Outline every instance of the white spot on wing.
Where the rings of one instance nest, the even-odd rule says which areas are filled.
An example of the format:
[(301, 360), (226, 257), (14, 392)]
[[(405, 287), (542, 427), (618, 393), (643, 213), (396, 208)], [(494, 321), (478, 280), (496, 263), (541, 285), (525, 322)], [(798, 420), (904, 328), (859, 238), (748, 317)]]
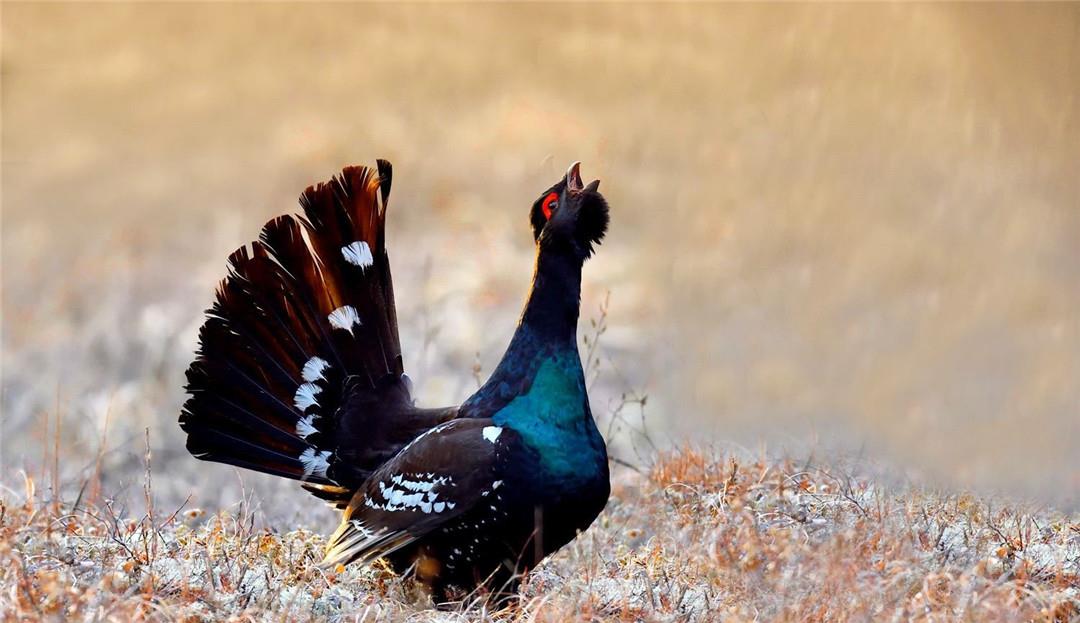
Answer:
[[(426, 431), (418, 436), (407, 444), (403, 449), (399, 451), (399, 454), (406, 452), (411, 446), (415, 444), (428, 435), (433, 434), (437, 434), (463, 421), (460, 419), (455, 419), (443, 423)], [(434, 477), (434, 474), (428, 472), (427, 477), (430, 478)]]
[(315, 356), (308, 360), (303, 367), (302, 372), (303, 380), (307, 382), (312, 383), (318, 380), (325, 380), (323, 373), (329, 366), (328, 362), (319, 357)]
[(353, 528), (360, 534), (365, 537), (372, 537), (375, 533), (369, 529), (359, 520), (354, 519), (350, 521)]
[[(430, 482), (414, 481), (401, 474), (394, 474), (390, 476), (390, 482), (380, 481), (378, 485), (381, 496), (385, 502), (377, 502), (365, 495), (364, 506), (386, 511), (417, 511), (425, 513), (441, 513), (447, 508), (453, 508), (454, 504), (442, 500), (436, 501), (440, 493), (430, 490), (436, 486), (452, 483), (452, 479), (448, 477), (436, 477), (432, 474), (426, 475), (432, 478)], [(425, 477), (425, 474), (416, 474), (412, 477)]]
[(341, 250), (344, 259), (349, 263), (364, 269), (370, 267), (373, 263), (373, 257), (368, 243), (364, 241), (357, 241), (344, 246)]
[(321, 388), (311, 383), (304, 383), (299, 386), (294, 396), (294, 404), (300, 411), (304, 411), (311, 406), (319, 406), (315, 396), (321, 392)]
[(310, 435), (319, 432), (313, 425), (314, 415), (310, 415), (300, 419), (297, 423), (296, 430), (297, 433), (300, 438), (305, 439)]
[(500, 435), (503, 429), (497, 426), (487, 426), (483, 428), (482, 432), (483, 438), (490, 442), (494, 444)]
[(298, 457), (304, 468), (304, 477), (314, 475), (324, 477), (327, 475), (327, 471), (329, 464), (328, 460), (331, 455), (331, 451), (318, 451), (313, 448), (308, 448)]
[(353, 327), (361, 325), (361, 320), (357, 311), (353, 306), (346, 305), (336, 309), (328, 315), (328, 320), (333, 327), (339, 329), (346, 330), (352, 333)]

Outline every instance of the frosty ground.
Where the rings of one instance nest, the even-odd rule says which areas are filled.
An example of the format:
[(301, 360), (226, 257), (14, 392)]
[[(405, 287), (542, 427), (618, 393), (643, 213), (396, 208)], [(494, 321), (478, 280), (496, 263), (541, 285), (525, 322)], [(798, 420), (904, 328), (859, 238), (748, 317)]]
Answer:
[[(417, 620), (1066, 620), (1077, 617), (1077, 518), (1020, 499), (1080, 510), (1076, 405), (1080, 403), (1079, 177), (1077, 4), (1013, 5), (534, 4), (517, 6), (338, 3), (3, 3), (3, 190), (0, 333), (0, 620), (254, 619)], [(593, 411), (612, 446), (626, 443), (609, 426), (625, 392), (649, 392), (650, 425), (665, 452), (689, 439), (726, 444), (625, 459), (640, 471), (616, 463), (613, 499), (595, 527), (528, 577), (521, 603), (499, 610), (478, 602), (441, 612), (383, 569), (316, 569), (335, 517), (290, 483), (194, 461), (176, 424), (199, 329), (230, 252), (256, 236), (262, 222), (295, 209), (298, 192), (350, 164), (369, 163), (389, 157), (397, 170), (388, 233), (405, 365), (423, 406), (459, 405), (491, 371), (509, 341), (534, 264), (528, 205), (575, 160), (601, 182), (613, 209), (612, 231), (587, 269), (582, 292), (582, 333), (611, 291), (611, 331), (584, 347)], [(883, 469), (817, 447), (816, 439), (890, 463)], [(762, 441), (769, 452), (736, 450)], [(153, 458), (145, 470), (145, 430)]]
[(886, 485), (853, 462), (831, 465), (686, 448), (660, 455), (641, 471), (616, 466), (611, 503), (593, 527), (527, 577), (516, 603), (497, 605), (479, 595), (438, 610), (414, 587), (382, 566), (319, 568), (325, 537), (301, 526), (284, 533), (260, 526), (256, 502), (249, 497), (228, 512), (209, 514), (195, 508), (155, 509), (151, 471), (144, 486), (149, 512), (140, 517), (118, 516), (114, 504), (83, 489), (78, 499), (48, 500), (27, 476), (23, 491), (5, 489), (0, 514), (0, 612), (5, 620), (245, 620), (322, 618), (344, 621), (574, 621), (853, 620), (1067, 621), (1080, 618), (1080, 519), (1045, 508), (1027, 508), (967, 494), (945, 494), (911, 485)]

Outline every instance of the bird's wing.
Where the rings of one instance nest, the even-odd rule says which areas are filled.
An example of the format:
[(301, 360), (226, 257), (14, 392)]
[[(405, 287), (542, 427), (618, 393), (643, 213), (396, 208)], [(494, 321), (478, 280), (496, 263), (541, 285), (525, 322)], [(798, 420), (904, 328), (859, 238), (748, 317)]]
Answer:
[(353, 498), (346, 510), (342, 523), (329, 542), (324, 564), (366, 562), (388, 555), (467, 512), (479, 503), (490, 503), (492, 492), (502, 486), (501, 473), (509, 449), (516, 439), (515, 431), (495, 425), (490, 419), (462, 418), (441, 424), (415, 440), (390, 461), (374, 473)]

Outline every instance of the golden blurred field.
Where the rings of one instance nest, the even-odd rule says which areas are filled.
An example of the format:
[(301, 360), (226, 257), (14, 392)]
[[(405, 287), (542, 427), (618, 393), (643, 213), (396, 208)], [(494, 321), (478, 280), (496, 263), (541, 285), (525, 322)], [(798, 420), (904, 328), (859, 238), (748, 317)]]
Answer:
[[(867, 456), (951, 487), (999, 489), (1073, 506), (1080, 502), (1080, 113), (1080, 5), (715, 5), (5, 4), (2, 8), (2, 202), (3, 370), (0, 469), (39, 469), (60, 419), (61, 457), (73, 474), (92, 462), (105, 437), (104, 477), (112, 488), (140, 487), (143, 428), (149, 426), (160, 495), (211, 508), (238, 498), (232, 470), (191, 460), (175, 423), (198, 326), (229, 252), (253, 238), (264, 221), (293, 207), (300, 190), (347, 165), (387, 157), (397, 166), (389, 236), (407, 368), (427, 404), (459, 402), (474, 386), (473, 361), (489, 372), (506, 343), (528, 284), (533, 255), (525, 216), (530, 202), (576, 159), (611, 201), (613, 222), (608, 239), (586, 269), (582, 320), (593, 317), (608, 290), (612, 298), (592, 406), (604, 414), (623, 391), (647, 392), (649, 425), (659, 438)], [(286, 518), (304, 497), (292, 485), (244, 475), (266, 491), (289, 490)]]

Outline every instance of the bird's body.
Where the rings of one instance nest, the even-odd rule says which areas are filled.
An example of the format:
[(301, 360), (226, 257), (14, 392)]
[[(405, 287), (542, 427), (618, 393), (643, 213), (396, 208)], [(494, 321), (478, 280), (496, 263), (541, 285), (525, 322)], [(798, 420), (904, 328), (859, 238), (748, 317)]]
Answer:
[(441, 600), (483, 586), (499, 592), (511, 591), (519, 576), (589, 526), (607, 503), (609, 484), (606, 448), (592, 417), (576, 340), (582, 265), (607, 228), (607, 206), (593, 184), (582, 188), (576, 166), (533, 205), (531, 219), (538, 250), (531, 292), (511, 343), (489, 380), (459, 407), (428, 409), (415, 408), (401, 359), (383, 227), (391, 177), (389, 164), (380, 160), (378, 173), (363, 167), (346, 168), (337, 179), (307, 190), (301, 198), (306, 218), (280, 217), (267, 224), (258, 242), (231, 255), (232, 274), (223, 282), (202, 332), (200, 353), (188, 372), (190, 397), (180, 418), (195, 456), (301, 480), (309, 491), (344, 510), (343, 522), (331, 539), (325, 562), (331, 564), (387, 558), (399, 573), (411, 573)]

